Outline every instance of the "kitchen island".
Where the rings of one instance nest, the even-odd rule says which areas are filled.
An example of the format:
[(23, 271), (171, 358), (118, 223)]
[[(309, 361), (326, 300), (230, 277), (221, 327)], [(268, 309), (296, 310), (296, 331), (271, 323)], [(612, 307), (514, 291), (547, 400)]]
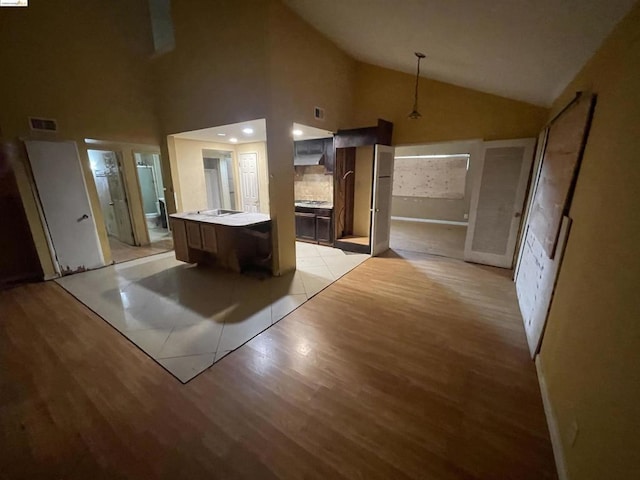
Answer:
[(238, 272), (254, 270), (272, 271), (271, 219), (268, 214), (243, 212), (228, 210), (203, 210), (199, 211), (171, 214), (170, 218), (176, 258), (184, 262), (215, 265)]

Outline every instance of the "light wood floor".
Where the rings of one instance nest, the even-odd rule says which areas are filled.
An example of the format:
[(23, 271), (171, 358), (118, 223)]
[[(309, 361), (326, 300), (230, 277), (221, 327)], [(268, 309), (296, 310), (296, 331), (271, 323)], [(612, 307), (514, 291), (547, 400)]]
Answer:
[(391, 226), (390, 245), (393, 249), (444, 256), (451, 258), (463, 259), (467, 226), (434, 223), (406, 221), (400, 220), (391, 220)]
[(172, 238), (169, 238), (153, 242), (148, 246), (132, 246), (124, 243), (112, 237), (108, 237), (111, 250), (112, 258), (116, 264), (165, 252), (173, 249), (173, 242)]
[(271, 328), (184, 386), (55, 283), (28, 285), (0, 293), (0, 479), (206, 479), (229, 478), (266, 479), (555, 479), (553, 459), (533, 363), (529, 358), (513, 285), (506, 272), (439, 257), (417, 256), (403, 259), (392, 254), (386, 258), (371, 258)]

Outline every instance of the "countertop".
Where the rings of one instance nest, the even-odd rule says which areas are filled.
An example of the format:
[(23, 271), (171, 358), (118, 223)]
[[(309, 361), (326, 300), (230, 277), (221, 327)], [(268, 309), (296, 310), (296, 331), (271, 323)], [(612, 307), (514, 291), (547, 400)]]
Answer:
[(216, 216), (191, 212), (179, 213), (171, 214), (170, 217), (178, 219), (194, 221), (231, 227), (248, 227), (269, 222), (271, 220), (269, 215), (261, 213), (250, 213), (244, 212), (232, 214), (225, 214)]
[(329, 209), (333, 208), (332, 202), (308, 201), (298, 200), (294, 202), (296, 207), (312, 208), (325, 209)]

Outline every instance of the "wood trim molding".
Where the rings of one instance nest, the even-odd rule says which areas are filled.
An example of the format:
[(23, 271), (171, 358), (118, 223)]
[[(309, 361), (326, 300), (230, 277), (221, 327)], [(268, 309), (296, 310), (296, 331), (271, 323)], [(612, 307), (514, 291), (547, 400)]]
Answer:
[(560, 431), (549, 394), (542, 364), (538, 354), (535, 359), (535, 364), (538, 378), (544, 410), (547, 421), (558, 477), (559, 480), (569, 480), (566, 464), (564, 449), (561, 439)]

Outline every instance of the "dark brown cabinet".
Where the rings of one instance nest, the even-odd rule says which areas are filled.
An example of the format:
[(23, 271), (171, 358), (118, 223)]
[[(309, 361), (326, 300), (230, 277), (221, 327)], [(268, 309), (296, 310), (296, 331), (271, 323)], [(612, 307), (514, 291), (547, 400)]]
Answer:
[(328, 245), (333, 245), (333, 229), (332, 216), (333, 210), (329, 208), (296, 207), (295, 214), (296, 238), (301, 240)]
[(295, 212), (296, 237), (300, 239), (315, 241), (316, 239), (316, 217), (314, 213), (309, 213)]
[(331, 217), (318, 216), (316, 219), (316, 236), (318, 243), (325, 244), (332, 244), (332, 226)]

